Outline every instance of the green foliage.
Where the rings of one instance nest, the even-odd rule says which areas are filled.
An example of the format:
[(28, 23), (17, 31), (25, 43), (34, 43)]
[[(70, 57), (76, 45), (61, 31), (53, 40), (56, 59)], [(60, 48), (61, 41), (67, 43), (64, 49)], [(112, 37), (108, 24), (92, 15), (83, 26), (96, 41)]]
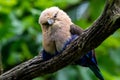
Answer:
[[(42, 48), (42, 37), (40, 25), (38, 23), (38, 19), (41, 12), (43, 10), (48, 7), (55, 6), (57, 6), (66, 11), (72, 19), (74, 23), (80, 26), (84, 29), (88, 27), (92, 24), (95, 19), (97, 19), (103, 10), (105, 2), (105, 0), (56, 0), (0, 0), (0, 44), (2, 56), (3, 65), (4, 67), (4, 71), (5, 71), (15, 66), (20, 63), (29, 59), (37, 55)], [(120, 57), (120, 30), (118, 30), (112, 35), (108, 38), (97, 48), (96, 49), (96, 54), (99, 66), (105, 79), (106, 80), (119, 80), (120, 78), (120, 61), (119, 63)], [(87, 68), (82, 67), (78, 66), (73, 66), (73, 65), (65, 68), (59, 71), (49, 75), (47, 75), (33, 79), (34, 80), (96, 80), (96, 78), (94, 74)], [(76, 5), (75, 7), (69, 8), (67, 8), (74, 5)]]

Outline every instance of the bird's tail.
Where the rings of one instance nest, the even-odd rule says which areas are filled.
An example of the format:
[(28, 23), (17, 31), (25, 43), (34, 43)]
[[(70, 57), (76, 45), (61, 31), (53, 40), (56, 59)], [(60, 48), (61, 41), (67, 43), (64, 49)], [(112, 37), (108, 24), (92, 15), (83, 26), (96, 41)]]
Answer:
[(104, 79), (97, 65), (91, 65), (87, 66), (89, 67), (100, 80), (104, 80)]
[(103, 76), (101, 74), (100, 70), (97, 65), (97, 59), (96, 61), (94, 50), (89, 51), (86, 55), (85, 55), (81, 58), (79, 60), (75, 61), (75, 63), (85, 67), (89, 67), (94, 73), (96, 76), (97, 77), (101, 80), (104, 80)]

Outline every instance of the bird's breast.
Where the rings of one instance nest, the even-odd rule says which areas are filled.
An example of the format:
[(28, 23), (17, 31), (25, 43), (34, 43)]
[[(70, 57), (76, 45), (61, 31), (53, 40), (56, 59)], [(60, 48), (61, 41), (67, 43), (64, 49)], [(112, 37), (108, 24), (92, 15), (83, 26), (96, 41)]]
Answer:
[[(44, 38), (43, 42), (43, 46), (46, 51), (52, 54), (55, 54), (56, 51), (60, 52), (64, 46), (65, 42), (71, 38), (71, 35), (69, 31), (64, 31), (60, 29), (56, 30), (51, 32), (49, 31), (43, 35), (43, 40)], [(52, 28), (52, 30), (53, 30), (53, 29)]]

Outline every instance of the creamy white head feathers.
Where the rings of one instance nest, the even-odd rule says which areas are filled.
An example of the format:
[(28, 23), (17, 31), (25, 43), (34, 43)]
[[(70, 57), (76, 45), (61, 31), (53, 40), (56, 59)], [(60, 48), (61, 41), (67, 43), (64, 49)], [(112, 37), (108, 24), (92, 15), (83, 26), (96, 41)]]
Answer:
[(64, 21), (69, 24), (72, 24), (71, 20), (67, 14), (62, 10), (57, 7), (51, 7), (46, 9), (41, 13), (41, 14), (39, 18), (39, 24), (41, 24), (41, 25), (47, 22), (48, 19), (53, 19), (54, 17), (56, 21)]

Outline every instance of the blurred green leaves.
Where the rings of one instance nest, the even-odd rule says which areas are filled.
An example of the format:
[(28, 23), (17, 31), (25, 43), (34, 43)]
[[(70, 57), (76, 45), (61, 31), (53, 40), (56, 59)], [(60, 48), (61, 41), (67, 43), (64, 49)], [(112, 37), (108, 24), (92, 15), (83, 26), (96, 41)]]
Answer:
[[(42, 48), (42, 37), (40, 25), (38, 23), (38, 19), (41, 12), (46, 8), (53, 6), (57, 6), (66, 11), (72, 19), (72, 21), (76, 24), (80, 26), (84, 29), (88, 28), (99, 16), (102, 12), (105, 4), (105, 0), (0, 0), (0, 44), (4, 69), (4, 71), (5, 71), (15, 66), (20, 63), (29, 59), (37, 55)], [(96, 49), (96, 54), (98, 62), (98, 66), (99, 65), (105, 80), (119, 80), (120, 78), (120, 30), (117, 30), (115, 33), (108, 38), (97, 48)], [(85, 68), (78, 66), (73, 66), (73, 65), (65, 68), (53, 74), (51, 74), (36, 78), (33, 80), (95, 80), (97, 79), (93, 73), (87, 68)]]
[(0, 3), (0, 13), (8, 14), (9, 13), (12, 11), (12, 7), (16, 5), (17, 4), (17, 0), (1, 0)]

